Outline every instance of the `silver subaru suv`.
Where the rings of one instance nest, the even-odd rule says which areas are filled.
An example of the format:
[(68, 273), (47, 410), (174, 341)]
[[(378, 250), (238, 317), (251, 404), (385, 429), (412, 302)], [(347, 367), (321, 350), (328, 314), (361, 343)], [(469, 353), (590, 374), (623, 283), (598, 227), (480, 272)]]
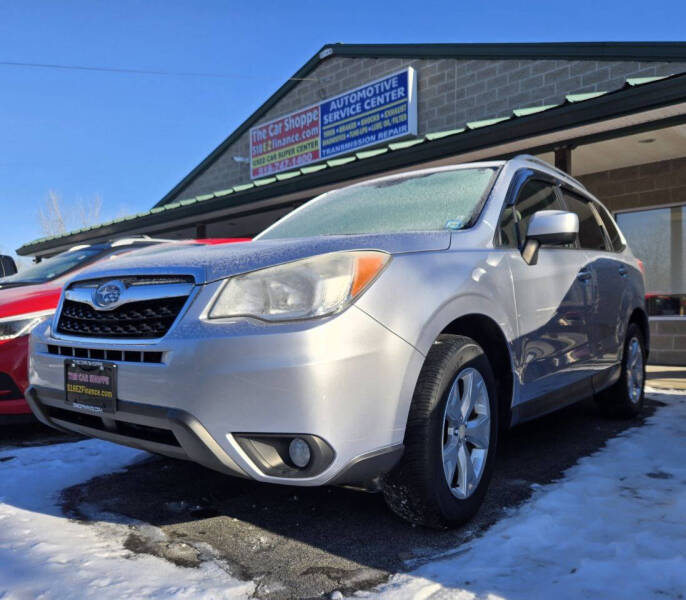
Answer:
[(633, 417), (641, 410), (649, 334), (642, 269), (607, 210), (577, 181), (534, 157), (522, 156), (510, 160), (464, 164), (387, 176), (325, 193), (287, 215), (251, 242), (223, 246), (142, 250), (118, 261), (112, 268), (96, 267), (69, 282), (53, 320), (34, 329), (31, 340), (30, 387), (26, 395), (37, 417), (48, 425), (177, 458), (188, 459), (225, 473), (271, 483), (307, 486), (342, 484), (381, 490), (393, 511), (412, 522), (440, 528), (464, 522), (479, 508), (491, 479), (499, 431), (593, 395), (608, 414)]

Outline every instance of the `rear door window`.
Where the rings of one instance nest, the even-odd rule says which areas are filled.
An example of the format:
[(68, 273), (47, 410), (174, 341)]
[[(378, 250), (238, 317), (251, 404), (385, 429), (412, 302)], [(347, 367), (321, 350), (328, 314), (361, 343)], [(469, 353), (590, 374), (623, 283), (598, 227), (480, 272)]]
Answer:
[(594, 206), (602, 220), (611, 243), (612, 249), (616, 252), (621, 252), (626, 247), (621, 234), (616, 224), (605, 207), (596, 203)]

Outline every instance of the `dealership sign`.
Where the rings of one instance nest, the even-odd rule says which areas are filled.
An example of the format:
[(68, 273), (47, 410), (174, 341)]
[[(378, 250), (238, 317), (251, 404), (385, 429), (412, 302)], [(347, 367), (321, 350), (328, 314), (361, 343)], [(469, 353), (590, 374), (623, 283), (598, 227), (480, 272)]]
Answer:
[(364, 85), (309, 107), (260, 125), (250, 130), (251, 148), (251, 178), (258, 178), (285, 171), (400, 137), (417, 134), (416, 74), (412, 67)]

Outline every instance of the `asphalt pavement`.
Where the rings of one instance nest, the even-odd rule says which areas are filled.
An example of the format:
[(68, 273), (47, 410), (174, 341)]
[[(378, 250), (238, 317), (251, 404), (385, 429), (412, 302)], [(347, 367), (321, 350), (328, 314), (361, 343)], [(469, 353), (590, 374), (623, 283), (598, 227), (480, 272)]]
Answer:
[[(256, 580), (258, 598), (276, 600), (326, 597), (336, 590), (346, 593), (369, 588), (441, 554), (465, 551), (463, 545), (528, 498), (536, 487), (559, 478), (566, 469), (603, 446), (606, 441), (630, 427), (640, 426), (644, 418), (655, 410), (657, 403), (649, 399), (643, 417), (628, 421), (609, 420), (601, 416), (589, 400), (509, 431), (500, 445), (494, 479), (482, 510), (468, 525), (451, 531), (436, 531), (408, 525), (387, 511), (381, 495), (340, 488), (303, 488), (269, 485), (225, 476), (190, 463), (152, 456), (122, 472), (107, 475), (65, 490), (61, 501), (66, 515), (83, 521), (108, 519), (133, 525), (125, 545), (132, 553), (154, 554), (190, 569), (207, 560), (217, 561), (238, 578)], [(148, 523), (160, 528), (166, 536), (141, 524)]]

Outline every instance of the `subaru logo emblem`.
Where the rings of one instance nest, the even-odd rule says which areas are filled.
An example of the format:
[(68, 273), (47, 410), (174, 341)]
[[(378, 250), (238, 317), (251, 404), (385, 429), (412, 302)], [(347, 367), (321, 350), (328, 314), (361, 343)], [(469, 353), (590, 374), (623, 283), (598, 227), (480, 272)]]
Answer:
[(96, 307), (105, 308), (112, 306), (118, 303), (121, 297), (124, 287), (123, 283), (115, 280), (104, 283), (96, 288), (93, 294), (93, 301)]

